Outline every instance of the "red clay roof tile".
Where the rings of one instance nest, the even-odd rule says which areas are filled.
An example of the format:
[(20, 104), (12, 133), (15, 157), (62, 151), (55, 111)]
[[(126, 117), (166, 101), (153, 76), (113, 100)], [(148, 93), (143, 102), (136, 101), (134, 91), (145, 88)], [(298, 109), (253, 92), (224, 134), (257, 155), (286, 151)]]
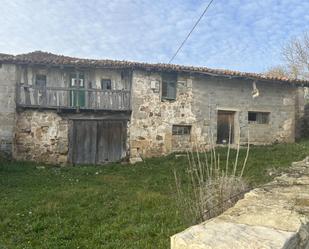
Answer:
[(184, 72), (197, 73), (212, 74), (218, 76), (236, 77), (240, 77), (259, 80), (293, 83), (298, 85), (309, 86), (309, 81), (297, 79), (282, 78), (272, 77), (268, 77), (262, 74), (242, 72), (228, 70), (216, 69), (212, 69), (205, 67), (183, 66), (184, 65), (167, 64), (159, 63), (155, 64), (136, 62), (127, 61), (107, 60), (84, 59), (54, 54), (46, 52), (38, 51), (25, 54), (14, 55), (4, 54), (0, 53), (0, 62), (7, 62), (19, 64), (33, 64), (54, 65), (75, 66), (92, 67), (115, 68), (125, 68), (140, 69), (162, 71), (171, 71)]

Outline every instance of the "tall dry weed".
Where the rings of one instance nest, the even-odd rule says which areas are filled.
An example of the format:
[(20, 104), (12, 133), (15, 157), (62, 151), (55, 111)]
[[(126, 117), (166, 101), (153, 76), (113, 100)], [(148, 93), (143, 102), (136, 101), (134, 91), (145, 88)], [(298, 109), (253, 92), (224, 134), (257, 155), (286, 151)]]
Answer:
[[(235, 158), (231, 158), (231, 139), (229, 138), (227, 149), (225, 166), (221, 162), (220, 154), (216, 152), (216, 147), (211, 138), (210, 148), (202, 152), (198, 152), (197, 146), (193, 147), (190, 151), (187, 151), (187, 158), (188, 162), (185, 174), (185, 179), (181, 179), (176, 170), (174, 171), (178, 200), (178, 204), (188, 223), (194, 223), (203, 221), (219, 215), (232, 206), (241, 198), (248, 189), (248, 186), (243, 178), (243, 174), (248, 160), (250, 148), (249, 143), (249, 131), (248, 133), (248, 141), (246, 155), (242, 165), (239, 162), (240, 140), (238, 139), (236, 146), (236, 153)], [(189, 184), (182, 184), (182, 180), (186, 181)], [(230, 138), (231, 136), (231, 127), (230, 129)]]

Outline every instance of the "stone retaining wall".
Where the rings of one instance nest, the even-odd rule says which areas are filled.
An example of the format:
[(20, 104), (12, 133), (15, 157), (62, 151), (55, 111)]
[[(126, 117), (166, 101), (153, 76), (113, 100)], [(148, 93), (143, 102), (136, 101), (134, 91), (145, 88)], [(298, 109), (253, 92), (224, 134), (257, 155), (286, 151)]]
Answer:
[(309, 249), (309, 157), (302, 161), (295, 163), (283, 174), (270, 183), (261, 188), (254, 189), (245, 195), (244, 199), (240, 200), (236, 205), (217, 217), (198, 225), (191, 227), (184, 231), (171, 237), (171, 249), (222, 249), (224, 248), (235, 249)]

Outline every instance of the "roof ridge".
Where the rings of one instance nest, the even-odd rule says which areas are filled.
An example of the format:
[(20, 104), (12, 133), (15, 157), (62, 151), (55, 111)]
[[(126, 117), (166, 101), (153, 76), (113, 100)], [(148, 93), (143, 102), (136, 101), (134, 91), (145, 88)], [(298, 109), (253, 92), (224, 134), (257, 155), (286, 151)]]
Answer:
[(81, 66), (90, 67), (122, 68), (133, 68), (150, 70), (167, 71), (187, 72), (198, 73), (202, 73), (211, 75), (231, 77), (239, 77), (260, 80), (277, 81), (289, 83), (297, 83), (303, 85), (305, 84), (309, 86), (309, 81), (298, 79), (293, 79), (285, 77), (269, 77), (262, 73), (243, 72), (239, 71), (222, 69), (214, 69), (203, 66), (193, 66), (174, 64), (169, 64), (160, 62), (156, 63), (139, 62), (135, 61), (104, 59), (91, 59), (74, 57), (51, 53), (46, 51), (37, 50), (32, 52), (14, 55), (4, 54), (0, 54), (0, 62), (9, 62), (19, 64), (25, 64), (56, 65)]

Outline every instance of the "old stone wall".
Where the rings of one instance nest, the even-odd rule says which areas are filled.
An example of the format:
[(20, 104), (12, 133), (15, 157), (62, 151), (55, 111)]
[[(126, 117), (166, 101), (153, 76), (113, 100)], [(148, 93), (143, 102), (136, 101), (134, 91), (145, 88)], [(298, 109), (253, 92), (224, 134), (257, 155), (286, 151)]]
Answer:
[(0, 64), (0, 155), (3, 154), (10, 156), (12, 152), (12, 145), (15, 123), (15, 110), (16, 106), (15, 101), (16, 72), (16, 68), (15, 65), (9, 64)]
[[(217, 139), (217, 114), (219, 110), (227, 110), (235, 112), (234, 143), (240, 138), (242, 143), (247, 142), (248, 128), (250, 132), (250, 143), (257, 144), (266, 144), (276, 142), (294, 142), (295, 133), (298, 129), (296, 124), (303, 111), (299, 99), (295, 97), (296, 88), (286, 86), (281, 84), (260, 82), (256, 83), (259, 93), (258, 98), (252, 98), (252, 81), (248, 80), (201, 76), (195, 74), (179, 73), (177, 81), (177, 95), (176, 100), (162, 100), (162, 80), (160, 72), (140, 70), (132, 71), (88, 68), (79, 70), (84, 72), (85, 82), (85, 87), (100, 88), (101, 79), (111, 79), (113, 89), (132, 89), (132, 113), (128, 129), (128, 146), (132, 160), (139, 160), (144, 157), (160, 156), (176, 151), (182, 151), (195, 146), (202, 148), (211, 143), (215, 144)], [(35, 74), (43, 74), (47, 75), (47, 86), (57, 86), (68, 87), (70, 83), (70, 73), (76, 70), (71, 68), (28, 66), (3, 64), (0, 68), (1, 105), (0, 110), (0, 151), (11, 151), (15, 122), (15, 86), (16, 82), (27, 84), (35, 84)], [(248, 111), (263, 112), (269, 112), (270, 121), (266, 124), (248, 123)], [(190, 133), (183, 136), (173, 134), (172, 129), (173, 125), (185, 125), (190, 126)], [(19, 117), (17, 123), (17, 133), (20, 133), (20, 123), (24, 118)], [(33, 116), (36, 122), (38, 114)], [(19, 116), (24, 115), (21, 111)]]
[[(219, 110), (230, 111), (234, 112), (234, 144), (240, 139), (240, 143), (248, 143), (248, 129), (251, 144), (268, 144), (276, 142), (294, 142), (295, 136), (295, 124), (297, 104), (296, 93), (297, 89), (290, 86), (273, 83), (257, 82), (256, 85), (259, 91), (259, 97), (252, 98), (253, 82), (249, 80), (232, 79), (184, 74), (178, 74), (177, 91), (176, 100), (170, 101), (161, 99), (162, 78), (160, 73), (141, 71), (134, 71), (132, 79), (133, 90), (132, 95), (132, 119), (130, 125), (130, 148), (131, 158), (148, 157), (162, 155), (181, 150), (185, 150), (194, 146), (202, 148), (210, 144), (215, 144), (217, 140), (217, 122)], [(248, 111), (268, 113), (269, 121), (263, 124), (248, 122)], [(191, 134), (184, 136), (172, 135), (172, 125), (191, 125)]]
[[(193, 113), (192, 106), (193, 102), (192, 81), (189, 77), (178, 75), (177, 88), (177, 95), (176, 100), (161, 100), (161, 73), (138, 71), (134, 71), (132, 78), (132, 111), (131, 120), (129, 128), (130, 132), (130, 155), (133, 161), (141, 157), (148, 157), (164, 155), (173, 152), (173, 141), (172, 128), (173, 124), (178, 125), (191, 125), (197, 121), (196, 115)], [(198, 126), (192, 126), (189, 142), (181, 146), (189, 148), (195, 143), (202, 139), (201, 132)]]
[(27, 110), (27, 111), (18, 112), (15, 133), (15, 137), (14, 158), (18, 160), (26, 160), (33, 161), (56, 164), (63, 164), (67, 163), (68, 155), (68, 120), (63, 118), (53, 111), (47, 111)]
[(309, 103), (306, 103), (304, 108), (304, 112), (300, 119), (299, 118), (300, 124), (300, 130), (299, 134), (300, 134), (299, 138), (309, 138)]
[(297, 91), (296, 108), (295, 117), (296, 121), (295, 134), (295, 138), (299, 140), (300, 139), (309, 137), (309, 88), (307, 87), (299, 87)]
[(305, 89), (306, 88), (300, 87), (296, 90), (295, 107), (295, 140), (297, 140), (301, 139), (304, 135), (303, 132), (304, 134), (305, 126), (304, 128), (305, 122), (305, 107), (306, 103)]
[[(235, 133), (235, 141), (237, 141), (240, 134), (240, 141), (246, 144), (249, 128), (250, 143), (255, 144), (267, 144), (277, 142), (294, 142), (295, 136), (295, 117), (296, 93), (297, 89), (289, 86), (274, 83), (256, 82), (256, 86), (259, 92), (259, 96), (255, 98), (252, 97), (253, 85), (253, 80), (246, 80), (203, 77), (195, 77), (193, 80), (194, 108), (194, 112), (196, 116), (204, 120), (204, 131), (211, 131), (215, 141), (217, 136), (217, 116), (218, 110), (226, 110), (235, 112)], [(248, 111), (257, 112), (264, 112), (269, 113), (269, 120), (268, 124), (249, 123), (248, 118)]]
[(196, 249), (200, 248), (215, 249), (260, 249), (264, 248), (279, 249), (309, 249), (309, 243), (309, 157), (303, 161), (294, 163), (292, 167), (272, 182), (260, 188), (251, 191), (245, 195), (244, 199), (240, 200), (236, 205), (217, 217), (198, 225), (190, 227), (186, 230), (171, 237), (171, 249)]

